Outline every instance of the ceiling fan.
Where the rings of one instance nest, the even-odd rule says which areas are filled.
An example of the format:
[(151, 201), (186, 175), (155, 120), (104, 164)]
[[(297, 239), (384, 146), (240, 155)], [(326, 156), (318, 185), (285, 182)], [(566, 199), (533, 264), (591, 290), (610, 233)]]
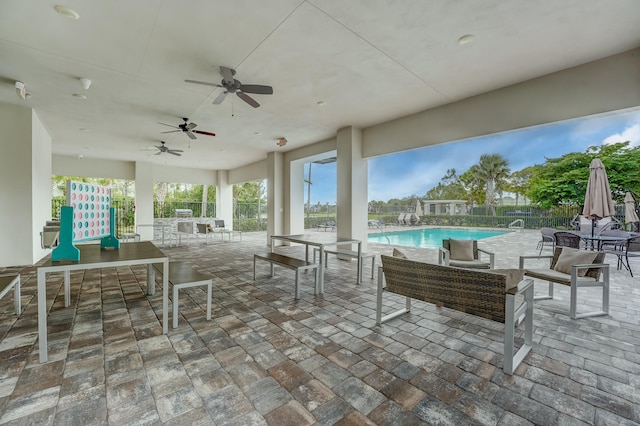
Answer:
[(158, 152), (153, 155), (159, 155), (163, 153), (166, 153), (178, 156), (181, 156), (184, 151), (182, 150), (169, 149), (165, 144), (165, 141), (161, 141), (161, 145), (160, 146), (156, 146), (154, 147), (158, 149)]
[(183, 118), (184, 123), (180, 124), (177, 126), (172, 125), (160, 122), (157, 123), (177, 129), (177, 130), (162, 132), (160, 133), (166, 133), (181, 132), (186, 133), (189, 138), (193, 139), (197, 139), (194, 133), (201, 134), (211, 136), (215, 136), (215, 133), (208, 132), (199, 130), (193, 130), (198, 125), (196, 123), (190, 122), (188, 118)]
[(236, 73), (235, 70), (224, 66), (220, 66), (220, 72), (223, 78), (220, 84), (206, 82), (194, 80), (185, 80), (185, 82), (190, 83), (205, 85), (216, 87), (223, 87), (225, 90), (217, 96), (213, 103), (214, 104), (220, 104), (225, 98), (227, 93), (234, 93), (244, 101), (253, 107), (256, 108), (261, 105), (246, 93), (272, 95), (274, 90), (271, 86), (250, 84), (243, 84), (238, 80), (233, 78)]

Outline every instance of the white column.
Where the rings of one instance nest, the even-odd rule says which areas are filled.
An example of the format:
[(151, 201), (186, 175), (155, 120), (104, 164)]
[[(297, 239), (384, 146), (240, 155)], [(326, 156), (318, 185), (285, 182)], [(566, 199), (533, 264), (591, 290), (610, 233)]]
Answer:
[[(148, 225), (154, 223), (154, 213), (153, 209), (154, 203), (154, 196), (153, 187), (154, 183), (153, 176), (153, 164), (146, 162), (135, 162), (135, 204), (136, 208), (135, 219), (135, 225), (143, 224)], [(140, 235), (142, 241), (153, 240), (154, 234), (154, 229), (150, 226), (139, 227), (134, 228)]]
[(267, 154), (267, 201), (268, 205), (267, 216), (267, 239), (266, 243), (270, 244), (270, 235), (283, 234), (284, 224), (284, 157), (282, 153), (276, 152), (271, 152)]
[(31, 264), (35, 263), (50, 251), (41, 248), (40, 233), (47, 220), (52, 217), (51, 206), (52, 140), (36, 114), (30, 108), (0, 103), (0, 147), (2, 151), (0, 158), (0, 236), (0, 267)]
[(337, 237), (354, 238), (362, 240), (362, 250), (366, 252), (367, 246), (368, 228), (367, 224), (368, 212), (368, 161), (362, 157), (362, 129), (347, 127), (338, 130), (337, 135), (337, 233)]
[(285, 213), (284, 217), (285, 225), (285, 233), (298, 234), (304, 233), (304, 219), (305, 215), (304, 194), (305, 183), (304, 182), (304, 161), (294, 161), (289, 163), (289, 171), (287, 179), (289, 190), (285, 192)]
[(216, 194), (216, 218), (224, 220), (225, 226), (230, 229), (233, 229), (233, 186), (229, 184), (228, 171), (224, 170), (219, 170), (218, 172)]

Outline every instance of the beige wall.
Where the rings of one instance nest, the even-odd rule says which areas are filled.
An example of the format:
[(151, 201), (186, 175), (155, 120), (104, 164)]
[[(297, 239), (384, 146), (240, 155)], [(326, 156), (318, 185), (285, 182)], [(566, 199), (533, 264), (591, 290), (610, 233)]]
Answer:
[(0, 266), (25, 265), (34, 263), (48, 253), (40, 247), (40, 232), (47, 219), (51, 219), (51, 139), (35, 113), (29, 108), (6, 104), (0, 104), (0, 188), (0, 234), (2, 238), (0, 245)]

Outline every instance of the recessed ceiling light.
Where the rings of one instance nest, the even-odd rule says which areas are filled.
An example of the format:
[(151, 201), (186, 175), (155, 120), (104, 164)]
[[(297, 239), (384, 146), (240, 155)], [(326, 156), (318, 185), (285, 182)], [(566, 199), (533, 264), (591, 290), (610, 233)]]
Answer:
[(462, 44), (460, 45), (466, 44), (470, 42), (474, 39), (474, 36), (470, 34), (467, 34), (462, 36), (457, 40), (458, 44)]
[(56, 7), (55, 5), (55, 10), (61, 15), (69, 19), (74, 20), (75, 20), (79, 19), (79, 13), (74, 10), (65, 6), (57, 5)]
[(79, 99), (86, 100), (87, 98), (88, 97), (82, 94), (76, 93), (75, 93), (71, 96), (75, 97)]
[(324, 101), (318, 101), (317, 104), (320, 107), (326, 106), (328, 104)]

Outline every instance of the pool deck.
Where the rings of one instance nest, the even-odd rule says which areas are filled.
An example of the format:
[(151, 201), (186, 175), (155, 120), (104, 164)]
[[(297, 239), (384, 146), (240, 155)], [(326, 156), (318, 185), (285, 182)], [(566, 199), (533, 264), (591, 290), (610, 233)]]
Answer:
[[(71, 307), (64, 308), (63, 275), (52, 274), (48, 285), (50, 362), (38, 364), (36, 283), (35, 268), (5, 268), (2, 272), (21, 269), (23, 314), (15, 317), (11, 297), (0, 299), (0, 424), (21, 425), (100, 425), (187, 424), (214, 425), (521, 425), (640, 425), (640, 288), (637, 279), (613, 267), (611, 273), (611, 315), (572, 321), (568, 316), (568, 289), (556, 285), (556, 298), (535, 303), (533, 351), (510, 377), (502, 372), (503, 325), (416, 301), (410, 314), (376, 327), (375, 322), (375, 281), (365, 272), (363, 285), (355, 285), (355, 262), (332, 260), (325, 274), (325, 295), (314, 296), (312, 274), (301, 274), (301, 300), (294, 301), (293, 272), (276, 268), (276, 277), (268, 277), (269, 266), (258, 267), (256, 282), (252, 278), (252, 254), (269, 250), (265, 232), (243, 233), (243, 241), (205, 243), (204, 238), (191, 245), (162, 249), (174, 260), (186, 261), (213, 278), (212, 321), (206, 321), (206, 293), (200, 288), (185, 289), (180, 298), (180, 326), (162, 335), (162, 292), (147, 297), (144, 267), (109, 268), (71, 274)], [(478, 245), (496, 253), (496, 268), (517, 267), (519, 254), (535, 254), (540, 232), (524, 230), (481, 240)], [(436, 262), (437, 249), (401, 248), (411, 258)], [(390, 255), (394, 246), (369, 243), (367, 252)], [(402, 297), (387, 295), (384, 304), (389, 311), (403, 305)], [(303, 257), (302, 246), (281, 247), (282, 252)], [(640, 272), (640, 258), (631, 260), (634, 269)], [(578, 298), (589, 302), (589, 288)]]

